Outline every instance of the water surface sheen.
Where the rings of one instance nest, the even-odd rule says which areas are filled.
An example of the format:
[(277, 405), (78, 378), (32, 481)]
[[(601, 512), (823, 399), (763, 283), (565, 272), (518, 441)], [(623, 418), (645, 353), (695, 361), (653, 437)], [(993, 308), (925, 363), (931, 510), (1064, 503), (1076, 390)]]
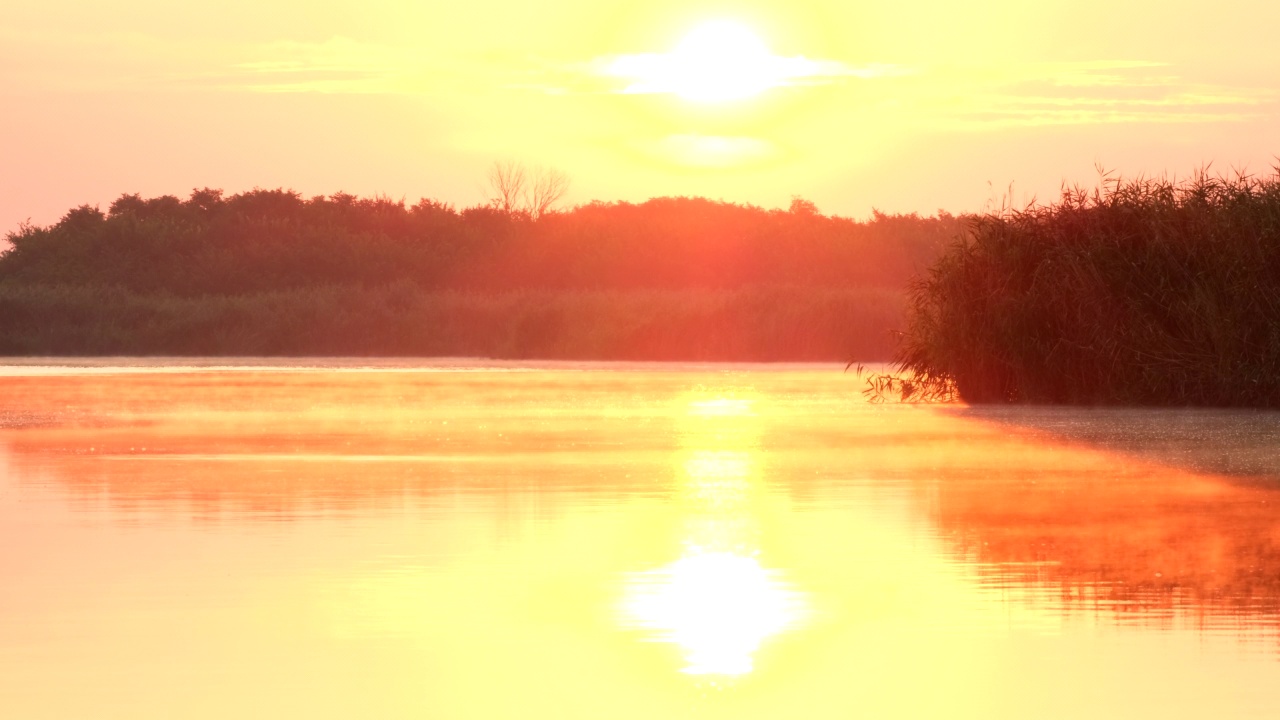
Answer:
[(423, 362), (224, 363), (113, 360), (53, 369), (30, 361), (0, 368), (0, 716), (7, 718), (399, 718), (1272, 718), (1280, 716), (1280, 415), (1259, 412), (952, 408), (865, 405), (856, 378), (837, 367)]

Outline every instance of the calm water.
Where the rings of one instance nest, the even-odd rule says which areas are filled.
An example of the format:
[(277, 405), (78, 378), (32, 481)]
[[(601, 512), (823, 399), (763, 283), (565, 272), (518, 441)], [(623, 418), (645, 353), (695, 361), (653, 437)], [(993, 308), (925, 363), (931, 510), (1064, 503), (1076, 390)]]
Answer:
[(857, 379), (834, 366), (469, 365), (465, 362), (173, 367), (107, 362), (55, 370), (28, 364), (0, 368), (0, 716), (7, 718), (1145, 718), (1275, 718), (1280, 712), (1280, 415), (1254, 412), (938, 408), (863, 404)]

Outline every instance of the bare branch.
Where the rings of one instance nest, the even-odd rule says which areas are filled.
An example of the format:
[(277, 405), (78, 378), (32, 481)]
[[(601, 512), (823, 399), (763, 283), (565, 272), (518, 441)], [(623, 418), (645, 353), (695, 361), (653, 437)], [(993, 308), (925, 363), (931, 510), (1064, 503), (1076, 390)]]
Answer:
[(525, 195), (526, 173), (524, 166), (520, 163), (513, 161), (495, 161), (488, 172), (487, 179), (490, 196), (489, 200), (491, 204), (507, 213), (512, 213), (522, 209), (521, 204)]
[(487, 175), (488, 202), (494, 207), (510, 214), (524, 214), (534, 220), (550, 211), (567, 194), (570, 182), (567, 174), (559, 170), (540, 166), (529, 172), (521, 162), (508, 160), (494, 162)]
[(539, 218), (554, 207), (568, 192), (570, 182), (567, 174), (562, 171), (552, 168), (539, 167), (535, 170), (533, 180), (526, 197), (527, 208), (534, 219)]

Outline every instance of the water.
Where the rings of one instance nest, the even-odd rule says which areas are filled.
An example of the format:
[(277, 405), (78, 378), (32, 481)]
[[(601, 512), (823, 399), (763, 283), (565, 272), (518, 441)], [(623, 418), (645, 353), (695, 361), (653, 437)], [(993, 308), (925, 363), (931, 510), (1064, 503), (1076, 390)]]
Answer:
[(0, 716), (7, 718), (431, 717), (436, 718), (1253, 718), (1280, 714), (1280, 414), (1256, 412), (885, 407), (861, 403), (857, 378), (828, 366), (609, 365), (318, 361), (310, 364), (106, 361), (54, 369), (31, 361), (0, 368)]

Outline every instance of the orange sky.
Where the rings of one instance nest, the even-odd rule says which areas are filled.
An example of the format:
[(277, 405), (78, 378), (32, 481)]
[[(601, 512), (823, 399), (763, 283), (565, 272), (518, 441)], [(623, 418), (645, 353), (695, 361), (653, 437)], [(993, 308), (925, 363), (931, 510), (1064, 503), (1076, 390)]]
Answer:
[[(863, 217), (874, 207), (888, 211), (978, 210), (1014, 183), (1014, 200), (1053, 199), (1062, 180), (1093, 184), (1097, 162), (1126, 174), (1186, 173), (1205, 162), (1266, 172), (1280, 151), (1280, 51), (1274, 41), (1280, 5), (1249, 0), (1221, 0), (1210, 7), (1185, 0), (957, 3), (946, 0), (896, 2), (648, 0), (641, 2), (475, 0), (471, 2), (237, 0), (193, 5), (162, 0), (5, 0), (0, 41), (0, 233), (26, 219), (47, 224), (78, 203), (105, 204), (123, 192), (187, 195), (193, 187), (290, 187), (308, 195), (337, 192), (437, 198), (463, 207), (484, 201), (484, 171), (497, 158), (554, 166), (573, 178), (569, 203), (686, 194), (781, 207), (800, 194), (826, 212)], [(715, 56), (717, 47), (676, 48), (700, 22), (732, 20), (761, 43), (754, 55), (728, 58), (730, 80), (746, 84), (738, 97), (700, 102), (682, 85), (707, 68), (685, 68), (689, 53)]]

